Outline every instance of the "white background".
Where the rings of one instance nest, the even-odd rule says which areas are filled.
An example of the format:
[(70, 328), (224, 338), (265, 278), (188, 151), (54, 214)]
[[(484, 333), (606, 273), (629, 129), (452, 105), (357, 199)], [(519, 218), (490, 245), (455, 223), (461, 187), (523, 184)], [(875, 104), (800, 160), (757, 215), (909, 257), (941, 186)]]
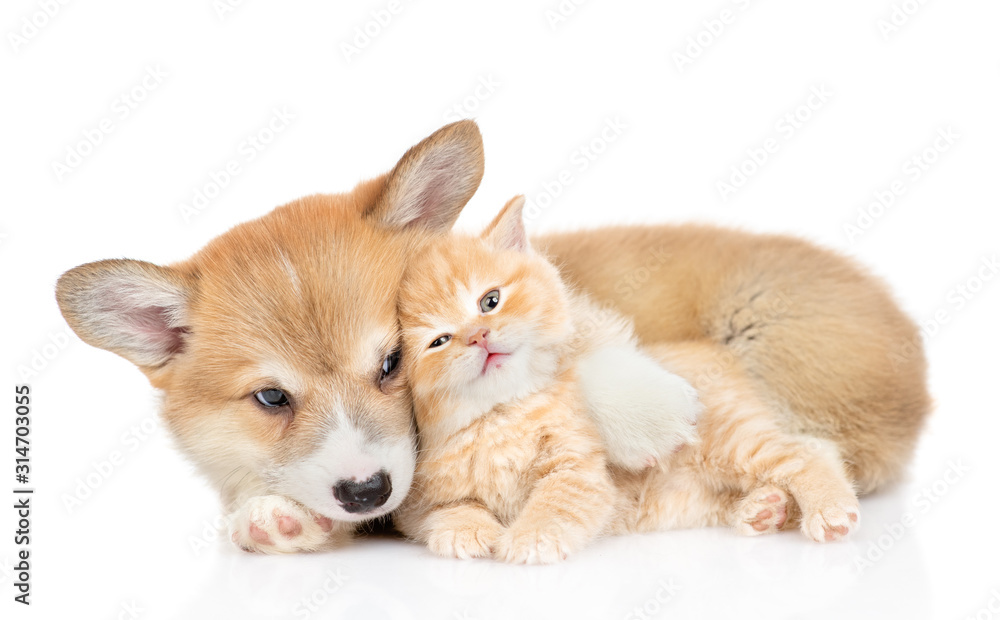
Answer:
[[(0, 510), (0, 616), (20, 618), (497, 618), (777, 618), (1000, 618), (997, 361), (1000, 278), (977, 282), (980, 263), (1000, 253), (997, 183), (1000, 97), (1000, 5), (983, 0), (911, 0), (636, 2), (590, 0), (557, 24), (550, 19), (558, 1), (487, 3), (399, 0), (396, 13), (367, 42), (356, 33), (377, 15), (385, 22), (390, 3), (246, 2), (221, 16), (213, 0), (162, 2), (70, 2), (48, 20), (35, 0), (6, 1), (0, 18), (2, 105), (0, 260), (4, 285), (2, 351), (10, 382), (30, 382), (34, 396), (32, 607), (12, 604), (13, 510)], [(417, 546), (393, 539), (366, 540), (335, 554), (274, 558), (238, 554), (213, 537), (217, 498), (153, 428), (157, 397), (128, 362), (69, 337), (51, 293), (58, 274), (85, 261), (124, 256), (163, 263), (182, 259), (231, 226), (307, 193), (342, 191), (391, 167), (404, 150), (451, 118), (475, 116), (484, 134), (487, 161), (485, 181), (460, 222), (469, 228), (485, 222), (512, 194), (525, 193), (543, 210), (529, 225), (536, 231), (617, 223), (704, 221), (754, 230), (797, 234), (855, 256), (889, 281), (903, 306), (924, 324), (936, 407), (906, 484), (862, 501), (862, 530), (849, 542), (818, 546), (796, 532), (746, 540), (720, 528), (605, 540), (556, 567), (519, 567), (433, 558)], [(179, 208), (234, 158), (242, 170), (202, 211), (185, 220)], [(296, 117), (250, 162), (239, 145), (266, 126), (276, 107)], [(13, 485), (13, 405), (8, 397), (4, 414), (0, 484), (6, 497)], [(775, 151), (725, 200), (718, 186), (770, 139)], [(61, 175), (54, 167), (107, 117), (112, 128), (76, 167)], [(876, 207), (855, 236), (844, 229), (898, 180), (902, 191), (888, 209)], [(598, 140), (607, 122), (625, 124), (611, 143)], [(140, 86), (148, 70), (166, 73), (152, 90)], [(116, 451), (122, 456), (104, 479), (96, 475)], [(602, 151), (583, 170), (581, 147)], [(782, 116), (797, 112), (802, 120), (792, 133)], [(134, 110), (118, 98), (138, 87)], [(313, 611), (301, 606), (302, 597), (325, 602)], [(933, 147), (939, 130), (959, 136)], [(70, 511), (65, 497), (90, 493)], [(808, 97), (813, 88), (828, 91), (826, 101)], [(88, 474), (101, 485), (82, 489)]]

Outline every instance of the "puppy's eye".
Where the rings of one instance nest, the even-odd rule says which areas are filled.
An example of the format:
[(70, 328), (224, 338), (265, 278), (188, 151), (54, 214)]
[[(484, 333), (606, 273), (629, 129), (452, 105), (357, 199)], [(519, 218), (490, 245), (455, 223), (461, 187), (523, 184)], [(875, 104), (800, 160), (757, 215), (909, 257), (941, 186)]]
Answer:
[(398, 365), (400, 357), (400, 352), (397, 350), (391, 353), (384, 359), (381, 370), (381, 377), (383, 379), (392, 373)]
[(453, 336), (446, 334), (439, 337), (430, 344), (429, 348), (435, 348), (441, 346), (446, 343), (450, 341)]
[(499, 289), (494, 289), (482, 297), (479, 302), (479, 306), (483, 313), (488, 313), (495, 309), (499, 303), (500, 298)]
[(277, 408), (289, 405), (289, 400), (283, 391), (279, 389), (267, 389), (255, 392), (255, 397), (258, 402), (265, 407), (270, 408)]

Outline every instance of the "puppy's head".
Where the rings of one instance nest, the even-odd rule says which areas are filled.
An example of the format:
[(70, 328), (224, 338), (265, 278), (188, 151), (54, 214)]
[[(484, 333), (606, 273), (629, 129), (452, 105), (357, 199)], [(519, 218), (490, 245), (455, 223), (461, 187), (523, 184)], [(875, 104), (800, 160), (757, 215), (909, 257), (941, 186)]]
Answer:
[(474, 123), (467, 121), (446, 126), (408, 151), (390, 173), (361, 184), (348, 194), (304, 198), (224, 233), (186, 262), (164, 267), (134, 260), (110, 260), (82, 265), (61, 276), (56, 295), (65, 320), (85, 342), (121, 355), (138, 366), (164, 395), (163, 415), (178, 443), (220, 489), (227, 504), (257, 494), (283, 493), (329, 518), (360, 521), (387, 513), (399, 505), (411, 483), (415, 460), (411, 402), (402, 374), (396, 305), (397, 288), (410, 255), (430, 237), (447, 231), (480, 183), (483, 167), (481, 138)]

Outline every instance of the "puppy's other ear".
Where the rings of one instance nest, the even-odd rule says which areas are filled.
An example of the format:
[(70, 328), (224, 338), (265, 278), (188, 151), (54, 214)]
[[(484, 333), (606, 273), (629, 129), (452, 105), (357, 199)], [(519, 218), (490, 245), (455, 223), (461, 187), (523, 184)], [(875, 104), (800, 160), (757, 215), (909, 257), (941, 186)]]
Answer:
[(389, 228), (420, 227), (435, 232), (445, 232), (451, 228), (463, 208), (478, 188), (484, 172), (484, 160), (482, 139), (477, 125), (472, 120), (463, 120), (443, 127), (407, 151), (387, 177), (383, 190), (372, 207), (363, 214)]
[(523, 222), (522, 213), (525, 202), (524, 195), (518, 195), (507, 202), (499, 213), (480, 236), (498, 250), (516, 250), (522, 252), (530, 252), (530, 247)]
[(174, 270), (135, 260), (107, 260), (82, 265), (63, 274), (57, 283), (56, 296), (61, 311), (71, 328), (87, 343), (120, 355), (143, 369), (155, 369), (165, 364), (184, 348), (189, 290), (184, 278)]

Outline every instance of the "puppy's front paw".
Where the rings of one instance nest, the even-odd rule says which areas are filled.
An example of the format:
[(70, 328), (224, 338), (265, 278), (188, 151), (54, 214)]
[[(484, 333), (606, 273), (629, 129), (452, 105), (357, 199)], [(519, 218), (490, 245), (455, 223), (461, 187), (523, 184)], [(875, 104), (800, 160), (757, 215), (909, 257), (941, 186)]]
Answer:
[[(291, 499), (277, 495), (252, 497), (229, 516), (229, 530), (231, 538), (236, 545), (249, 552), (277, 553), (292, 553), (314, 551), (335, 540), (334, 523), (331, 519), (316, 514)], [(346, 541), (346, 533), (339, 533)]]
[(697, 392), (685, 379), (664, 370), (658, 378), (657, 391), (652, 401), (653, 407), (662, 408), (663, 413), (657, 424), (651, 427), (656, 431), (647, 438), (649, 445), (645, 447), (647, 454), (644, 464), (648, 467), (664, 464), (672, 455), (686, 446), (697, 442), (697, 422), (704, 408)]
[(658, 464), (666, 464), (674, 452), (697, 441), (697, 421), (703, 408), (696, 390), (683, 378), (667, 370), (647, 354), (637, 349), (628, 347), (606, 347), (581, 360), (578, 367), (589, 412), (596, 423), (604, 440), (610, 462), (636, 472)]
[(553, 563), (566, 559), (569, 553), (574, 550), (568, 542), (553, 532), (540, 529), (524, 528), (519, 528), (515, 526), (503, 533), (498, 539), (494, 555), (498, 559), (509, 563), (522, 564), (546, 564)]

